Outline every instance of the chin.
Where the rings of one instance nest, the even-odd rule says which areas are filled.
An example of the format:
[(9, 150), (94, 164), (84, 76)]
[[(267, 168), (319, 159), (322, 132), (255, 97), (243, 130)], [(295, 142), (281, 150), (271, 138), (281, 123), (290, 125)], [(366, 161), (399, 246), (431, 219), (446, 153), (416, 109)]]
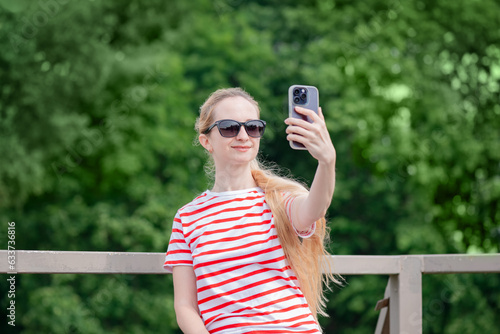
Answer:
[(251, 162), (256, 159), (257, 154), (254, 152), (244, 152), (244, 154), (241, 154), (235, 157), (234, 161), (243, 164), (247, 164)]

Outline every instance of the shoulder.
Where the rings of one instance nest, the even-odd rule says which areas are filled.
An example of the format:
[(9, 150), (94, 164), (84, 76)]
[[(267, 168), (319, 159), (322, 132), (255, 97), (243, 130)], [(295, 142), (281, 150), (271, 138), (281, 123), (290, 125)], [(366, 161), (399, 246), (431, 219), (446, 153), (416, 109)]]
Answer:
[(209, 191), (207, 190), (197, 196), (190, 202), (186, 204), (179, 209), (178, 210), (177, 214), (182, 214), (182, 213), (191, 211), (196, 208), (202, 206), (206, 205), (207, 201), (209, 201), (211, 196), (209, 196)]

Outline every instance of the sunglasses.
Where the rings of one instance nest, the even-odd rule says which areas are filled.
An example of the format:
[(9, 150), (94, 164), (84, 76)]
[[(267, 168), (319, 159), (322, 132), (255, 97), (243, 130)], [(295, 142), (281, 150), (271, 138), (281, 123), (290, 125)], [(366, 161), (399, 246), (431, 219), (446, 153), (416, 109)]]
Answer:
[(255, 138), (259, 138), (263, 136), (266, 125), (266, 122), (262, 120), (251, 120), (244, 122), (240, 122), (233, 120), (225, 119), (217, 121), (213, 124), (205, 131), (202, 133), (208, 134), (216, 125), (218, 129), (221, 136), (227, 138), (236, 137), (240, 130), (242, 125), (244, 126), (245, 130), (249, 136)]

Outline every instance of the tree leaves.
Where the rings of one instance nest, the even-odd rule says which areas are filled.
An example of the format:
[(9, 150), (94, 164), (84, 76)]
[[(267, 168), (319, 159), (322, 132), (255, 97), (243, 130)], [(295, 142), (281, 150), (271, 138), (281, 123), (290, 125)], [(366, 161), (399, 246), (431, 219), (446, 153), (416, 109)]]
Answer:
[[(285, 138), (283, 120), (287, 117), (286, 92), (291, 84), (305, 83), (319, 87), (321, 103), (338, 156), (336, 193), (328, 216), (332, 229), (331, 251), (336, 254), (378, 254), (476, 252), (498, 252), (500, 246), (499, 103), (500, 62), (498, 4), (490, 0), (476, 2), (416, 1), (317, 2), (200, 0), (190, 2), (153, 0), (146, 2), (117, 0), (113, 2), (2, 2), (0, 33), (0, 155), (5, 163), (0, 164), (0, 216), (3, 221), (16, 221), (19, 248), (31, 249), (165, 252), (172, 219), (177, 209), (211, 185), (204, 171), (206, 156), (201, 147), (193, 145), (197, 136), (193, 128), (199, 107), (211, 92), (220, 87), (241, 86), (257, 98), (268, 126), (261, 145), (263, 158), (274, 161), (308, 184), (312, 180), (317, 163), (305, 152), (291, 151)], [(41, 279), (25, 274), (19, 284), (31, 297), (18, 297), (26, 316), (19, 322), (25, 331), (72, 332), (175, 332), (170, 277), (74, 275), (63, 279), (48, 275)], [(460, 307), (473, 302), (481, 314), (481, 329), (496, 328), (493, 315), (498, 311), (498, 277), (466, 278), (463, 284), (471, 288), (469, 294), (459, 293), (443, 303), (443, 311), (436, 315), (432, 304), (423, 330), (431, 333), (473, 328), (474, 317), (460, 317)], [(323, 320), (327, 332), (366, 332), (374, 329), (377, 314), (365, 311), (381, 297), (385, 280), (379, 277), (357, 277), (345, 288), (332, 294), (330, 305), (331, 320)], [(438, 281), (429, 281), (429, 295), (434, 296), (444, 290)]]

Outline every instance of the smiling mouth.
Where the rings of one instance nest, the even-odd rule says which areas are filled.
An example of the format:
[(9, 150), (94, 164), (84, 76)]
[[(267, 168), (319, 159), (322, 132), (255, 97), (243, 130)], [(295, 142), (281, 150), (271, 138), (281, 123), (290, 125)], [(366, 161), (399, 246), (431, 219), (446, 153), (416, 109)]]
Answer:
[(233, 146), (234, 149), (244, 151), (248, 150), (252, 147), (246, 146)]

